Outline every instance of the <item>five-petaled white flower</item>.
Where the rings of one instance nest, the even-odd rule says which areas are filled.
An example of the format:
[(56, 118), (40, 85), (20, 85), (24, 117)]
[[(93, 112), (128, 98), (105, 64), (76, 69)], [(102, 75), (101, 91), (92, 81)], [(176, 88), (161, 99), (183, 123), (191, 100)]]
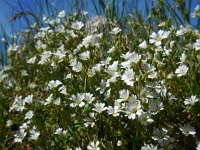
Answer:
[(93, 140), (92, 143), (91, 141), (87, 147), (87, 150), (100, 150), (99, 144), (101, 143), (98, 141), (94, 142)]
[(121, 111), (120, 107), (118, 106), (113, 106), (115, 107), (109, 106), (108, 105), (107, 112), (109, 115), (113, 115), (115, 117), (119, 116), (119, 115)]
[(71, 59), (70, 62), (70, 66), (71, 66), (73, 71), (78, 72), (80, 72), (82, 69), (82, 63), (78, 61), (77, 61), (76, 57), (75, 59)]
[(75, 106), (83, 107), (85, 105), (85, 101), (84, 103), (83, 101), (85, 97), (85, 94), (79, 93), (77, 95), (73, 95), (72, 94), (71, 99), (73, 102), (69, 105), (72, 107), (77, 107)]
[(122, 80), (128, 85), (133, 86), (134, 82), (134, 78), (135, 78), (134, 74), (135, 74), (133, 71), (133, 69), (127, 69), (122, 76)]
[(100, 114), (101, 113), (106, 110), (107, 110), (107, 107), (105, 107), (105, 103), (96, 103), (95, 102), (94, 107), (96, 107), (91, 110), (95, 111)]
[(33, 140), (37, 140), (40, 134), (40, 132), (38, 131), (36, 131), (36, 127), (34, 125), (33, 129), (32, 129), (28, 132), (30, 132), (30, 139)]
[(118, 99), (119, 102), (126, 101), (128, 100), (129, 96), (129, 90), (126, 90), (124, 89), (119, 91), (120, 99)]
[(131, 62), (132, 63), (133, 63), (137, 64), (141, 58), (141, 55), (140, 55), (135, 52), (130, 53), (130, 52), (125, 53), (127, 54), (122, 54), (122, 57), (127, 60)]
[(134, 95), (133, 94), (126, 105), (126, 112), (129, 119), (135, 119), (137, 114), (137, 116), (138, 116), (142, 115), (143, 111), (141, 107), (140, 101), (138, 101), (136, 96)]
[(149, 41), (152, 45), (154, 43), (156, 47), (157, 45), (157, 47), (161, 45), (163, 43), (161, 43), (163, 39), (165, 39), (169, 36), (170, 32), (170, 31), (159, 30), (157, 34), (154, 32), (150, 35), (150, 40)]
[(185, 65), (181, 65), (176, 69), (175, 73), (176, 73), (178, 77), (186, 75), (187, 72), (189, 68)]
[(195, 135), (196, 133), (195, 128), (191, 126), (188, 124), (184, 124), (184, 126), (181, 126), (180, 129), (184, 135), (188, 136), (189, 135)]
[(32, 112), (31, 110), (27, 112), (25, 116), (25, 119), (31, 119), (33, 116), (33, 110)]
[(197, 98), (195, 97), (197, 96), (192, 96), (189, 98), (185, 99), (184, 104), (187, 105), (193, 105), (200, 100)]
[(140, 43), (138, 47), (144, 49), (148, 48), (147, 47), (147, 43), (145, 39), (142, 43)]
[(79, 58), (83, 60), (85, 60), (89, 59), (90, 55), (90, 51), (86, 51), (84, 52), (80, 54), (79, 53)]
[(59, 135), (63, 133), (63, 129), (62, 128), (58, 128), (57, 130), (56, 128), (55, 134)]
[(61, 11), (60, 11), (57, 16), (57, 17), (61, 18), (65, 17), (65, 10)]
[(109, 33), (116, 34), (117, 34), (122, 31), (121, 30), (119, 27), (117, 27), (113, 28), (113, 30)]
[(63, 83), (58, 80), (51, 80), (50, 82), (49, 80), (48, 87), (50, 89), (52, 89), (57, 87)]
[(20, 131), (16, 134), (13, 136), (15, 137), (14, 140), (15, 143), (21, 143), (22, 141), (25, 137), (27, 133), (26, 134), (25, 129), (20, 129)]
[(79, 30), (85, 25), (81, 22), (77, 21), (75, 22), (73, 22), (71, 26), (71, 28), (76, 29), (74, 30)]

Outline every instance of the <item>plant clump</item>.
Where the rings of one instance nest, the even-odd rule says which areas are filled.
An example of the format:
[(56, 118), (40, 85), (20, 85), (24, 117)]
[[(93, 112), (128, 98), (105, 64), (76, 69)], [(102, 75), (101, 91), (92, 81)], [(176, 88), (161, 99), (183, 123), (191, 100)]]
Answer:
[(95, 149), (192, 149), (199, 147), (200, 133), (200, 98), (200, 33), (189, 26), (183, 26), (179, 28), (163, 26), (159, 26), (157, 31), (148, 30), (144, 31), (147, 36), (137, 34), (136, 30), (125, 31), (115, 24), (111, 24), (107, 30), (94, 30), (97, 25), (92, 26), (92, 32), (85, 30), (85, 24), (79, 20), (65, 16), (65, 12), (61, 11), (55, 19), (43, 18), (45, 26), (40, 28), (36, 25), (22, 34), (21, 40), (17, 43), (10, 45), (9, 49), (9, 65), (1, 69), (0, 88), (0, 100), (4, 102), (3, 120), (0, 126), (0, 143), (3, 148), (8, 147), (14, 149), (30, 148), (37, 149), (86, 149), (90, 150)]

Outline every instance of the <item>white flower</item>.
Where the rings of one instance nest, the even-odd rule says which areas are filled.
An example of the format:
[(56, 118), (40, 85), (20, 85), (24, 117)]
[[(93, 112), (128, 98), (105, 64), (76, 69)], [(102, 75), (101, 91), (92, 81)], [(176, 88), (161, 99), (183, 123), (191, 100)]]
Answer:
[(92, 70), (95, 72), (100, 72), (102, 68), (102, 64), (96, 64), (93, 68), (92, 66)]
[(91, 141), (87, 147), (87, 150), (100, 150), (99, 144), (101, 143), (98, 141), (94, 142), (93, 140), (92, 143)]
[(85, 25), (81, 22), (77, 21), (75, 22), (73, 22), (71, 26), (71, 28), (76, 29), (74, 30), (79, 30)]
[(59, 63), (60, 61), (61, 63), (66, 55), (65, 53), (67, 53), (63, 50), (58, 50), (52, 54), (57, 57), (59, 59)]
[(147, 47), (147, 43), (145, 39), (142, 43), (140, 43), (138, 47), (144, 49), (148, 48)]
[(154, 42), (155, 46), (157, 46), (157, 47), (161, 45), (161, 41), (164, 39), (165, 39), (169, 36), (170, 32), (169, 31), (159, 30), (157, 35), (154, 31), (150, 36), (150, 40), (149, 41), (152, 45)]
[(30, 103), (31, 103), (33, 99), (33, 95), (28, 95), (28, 96), (24, 98), (24, 102), (29, 104)]
[(68, 74), (67, 74), (65, 79), (71, 79), (71, 73), (70, 73)]
[(158, 100), (155, 100), (151, 101), (151, 102), (149, 106), (149, 110), (151, 113), (151, 114), (155, 115), (160, 111), (164, 109), (164, 106), (162, 102)]
[(107, 112), (109, 115), (113, 115), (115, 117), (119, 116), (119, 115), (121, 111), (120, 107), (118, 106), (113, 106), (115, 107), (109, 106), (108, 105)]
[(93, 46), (94, 46), (98, 47), (99, 45), (99, 43), (98, 43), (101, 38), (103, 34), (104, 33), (99, 33), (101, 34), (95, 34), (86, 36), (83, 40), (82, 43), (78, 45), (76, 49), (74, 50), (74, 54), (75, 54), (79, 51), (81, 47), (85, 47), (86, 48), (91, 44)]
[(90, 58), (90, 51), (88, 51), (81, 53), (80, 55), (79, 53), (79, 58), (83, 60), (88, 60), (86, 59)]
[(86, 92), (84, 96), (86, 97), (84, 98), (86, 102), (87, 101), (89, 104), (92, 103), (95, 99), (95, 97), (93, 97), (93, 94), (87, 93)]
[(22, 70), (20, 71), (22, 76), (28, 76), (28, 74), (26, 70)]
[(180, 64), (184, 63), (186, 60), (186, 56), (185, 52), (183, 52), (180, 59)]
[(149, 114), (145, 112), (143, 112), (143, 113), (139, 118), (139, 120), (142, 125), (146, 126), (151, 123), (155, 121), (151, 118), (150, 119), (150, 114)]
[(96, 107), (91, 110), (95, 111), (100, 114), (101, 113), (106, 110), (107, 110), (107, 107), (105, 107), (105, 103), (96, 103), (95, 102), (94, 107)]
[(183, 27), (182, 25), (181, 25), (179, 30), (177, 30), (176, 35), (177, 36), (181, 36), (185, 34), (191, 29), (190, 26)]
[(157, 72), (155, 71), (153, 71), (148, 74), (148, 78), (152, 79), (157, 78)]
[(169, 56), (171, 51), (173, 50), (169, 49), (166, 49), (168, 48), (164, 47), (163, 54), (163, 56)]
[(184, 31), (181, 29), (179, 29), (178, 31), (177, 29), (176, 36), (180, 36), (184, 34)]
[(85, 104), (83, 101), (85, 97), (84, 95), (85, 94), (79, 93), (76, 95), (73, 94), (71, 97), (72, 102), (73, 101), (70, 105), (72, 107), (77, 107), (75, 106), (83, 107)]
[(54, 102), (55, 105), (60, 105), (60, 98), (61, 97), (57, 98)]
[(88, 13), (87, 11), (82, 11), (82, 15), (86, 16)]
[(106, 60), (102, 60), (101, 63), (104, 67), (104, 64), (106, 66), (110, 64), (110, 61), (113, 59), (111, 57), (107, 57)]
[(135, 119), (137, 114), (137, 116), (141, 116), (143, 112), (142, 108), (141, 107), (140, 101), (138, 101), (136, 96), (135, 95), (131, 95), (133, 96), (131, 97), (126, 105), (126, 113), (129, 119)]
[(20, 129), (20, 131), (16, 134), (14, 134), (14, 138), (15, 136), (14, 141), (16, 143), (21, 143), (22, 141), (25, 137), (27, 133), (26, 134), (25, 129)]
[(200, 5), (198, 5), (196, 6), (194, 12), (190, 15), (194, 18), (199, 18), (200, 16)]
[(166, 25), (166, 22), (162, 22), (157, 26), (162, 27)]
[(198, 51), (199, 49), (200, 51), (200, 39), (197, 39), (196, 42), (195, 41), (193, 48), (194, 46), (194, 49)]
[(40, 132), (35, 130), (35, 125), (32, 130), (31, 128), (30, 132), (29, 130), (30, 134), (30, 139), (33, 140), (37, 140), (40, 134)]
[(187, 72), (189, 68), (188, 67), (184, 65), (180, 65), (176, 70), (175, 73), (176, 73), (178, 77), (186, 75)]
[(97, 87), (96, 90), (96, 91), (100, 91), (101, 94), (104, 93), (104, 92), (106, 88), (106, 84), (105, 80), (102, 79), (100, 84), (101, 85)]
[(45, 106), (51, 103), (52, 101), (53, 94), (50, 94), (50, 96), (46, 98), (45, 102), (44, 103)]
[(12, 51), (17, 51), (19, 47), (19, 46), (14, 43), (13, 45), (9, 45), (8, 49), (6, 50), (10, 53)]
[(197, 96), (192, 96), (189, 98), (185, 99), (184, 104), (187, 105), (193, 105), (200, 100), (197, 98), (195, 97)]
[[(47, 47), (46, 43), (44, 43), (40, 40), (38, 40), (36, 44), (36, 48), (37, 50), (41, 50), (41, 49), (45, 50)], [(42, 35), (37, 35), (42, 37), (40, 38), (44, 38), (45, 37), (45, 33), (43, 32), (40, 33), (41, 32), (37, 33)], [(44, 34), (44, 35), (43, 36), (43, 34)]]
[(132, 68), (131, 67), (131, 63), (128, 59), (127, 61), (121, 62), (121, 68), (128, 69)]
[(63, 85), (61, 84), (63, 83), (58, 80), (51, 80), (50, 82), (49, 80), (48, 87), (50, 89), (52, 89), (58, 87), (59, 85)]
[(31, 110), (27, 112), (25, 116), (25, 119), (31, 119), (33, 116), (33, 110), (32, 112)]
[(138, 54), (134, 52), (133, 53), (127, 52), (126, 54), (122, 54), (122, 57), (127, 60), (131, 62), (132, 63), (133, 63), (137, 64), (141, 58), (141, 55)]
[(35, 63), (37, 57), (35, 56), (31, 58), (27, 61), (27, 63), (31, 64)]
[(58, 128), (57, 130), (56, 128), (55, 134), (59, 135), (63, 133), (63, 129), (62, 128)]
[(143, 146), (142, 146), (141, 150), (157, 150), (157, 146), (155, 146), (151, 144), (146, 145), (146, 144)]
[(52, 54), (53, 53), (49, 51), (44, 51), (41, 55), (40, 54), (41, 58), (39, 62), (37, 63), (42, 65), (46, 62), (48, 62), (49, 58)]
[(197, 145), (196, 150), (200, 150), (200, 142), (198, 142)]
[(81, 46), (85, 46), (87, 48), (88, 47), (91, 42), (92, 44), (93, 38), (94, 40), (94, 35), (89, 35), (85, 37), (82, 42)]
[(184, 126), (181, 126), (180, 129), (184, 135), (188, 136), (189, 135), (195, 135), (196, 133), (195, 128), (191, 126), (188, 124), (184, 124)]
[(60, 93), (66, 95), (67, 94), (67, 90), (65, 86), (64, 85), (60, 87), (59, 90)]
[(128, 85), (133, 86), (134, 82), (134, 78), (135, 78), (134, 74), (135, 74), (133, 71), (133, 69), (129, 69), (127, 70), (126, 70), (122, 76), (122, 80)]
[(124, 89), (119, 91), (120, 97), (119, 101), (122, 102), (123, 101), (127, 101), (129, 97), (129, 90), (126, 90)]
[(14, 101), (9, 111), (12, 111), (14, 109), (17, 111), (23, 111), (25, 108), (25, 103), (23, 99), (22, 100), (22, 96), (16, 96)]
[(76, 58), (75, 59), (71, 59), (70, 62), (70, 66), (71, 66), (73, 71), (78, 72), (80, 72), (82, 69), (82, 63), (77, 61)]
[(22, 124), (19, 128), (22, 129), (26, 129), (30, 126), (27, 126), (30, 124), (30, 120), (28, 120), (28, 121)]
[(116, 34), (117, 34), (122, 31), (121, 30), (119, 27), (117, 27), (113, 28), (113, 30), (109, 33)]
[(6, 123), (6, 127), (8, 127), (12, 126), (13, 122), (12, 120), (7, 120)]
[(108, 53), (111, 53), (115, 51), (115, 46), (111, 47), (108, 51)]
[(109, 74), (113, 76), (114, 75), (115, 75), (118, 69), (118, 61), (114, 61), (113, 64), (109, 65), (107, 70)]
[(67, 34), (70, 34), (68, 35), (74, 38), (78, 37), (78, 35), (73, 31), (75, 30), (66, 30)]
[(1, 40), (3, 43), (6, 43), (6, 40), (4, 36)]
[(87, 75), (89, 76), (87, 77), (91, 77), (95, 75), (95, 70), (93, 69), (88, 69)]
[(152, 139), (158, 141), (163, 140), (161, 141), (166, 140), (170, 139), (169, 138), (168, 133), (167, 135), (168, 131), (164, 128), (161, 129), (161, 130), (157, 128), (153, 130), (153, 135)]
[(65, 16), (65, 10), (61, 11), (60, 11), (58, 15), (56, 16), (60, 18), (66, 17)]
[(130, 58), (130, 60), (128, 61), (135, 63), (136, 64), (140, 61), (141, 57), (142, 56), (136, 53), (134, 53)]
[(117, 145), (118, 147), (122, 146), (122, 141), (120, 140), (117, 141)]

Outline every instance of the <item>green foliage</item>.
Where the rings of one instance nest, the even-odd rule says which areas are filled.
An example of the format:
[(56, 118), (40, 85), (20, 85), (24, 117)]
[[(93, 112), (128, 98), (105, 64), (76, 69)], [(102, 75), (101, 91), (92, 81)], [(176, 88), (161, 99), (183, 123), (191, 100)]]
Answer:
[[(134, 12), (131, 16), (125, 13), (128, 2), (123, 1), (122, 13), (118, 14), (118, 4), (116, 0), (108, 1), (92, 1), (98, 15), (102, 14), (106, 17), (88, 18), (86, 13), (81, 11), (67, 15), (65, 11), (54, 11), (53, 17), (47, 16), (36, 20), (35, 24), (31, 25), (23, 32), (18, 33), (11, 44), (7, 46), (8, 58), (8, 65), (2, 68), (0, 72), (0, 149), (110, 149), (194, 149), (199, 146), (200, 130), (199, 122), (200, 118), (200, 79), (200, 33), (189, 26), (179, 26), (180, 24), (189, 23), (188, 16), (191, 10), (186, 11), (182, 1), (175, 1), (181, 4), (179, 9), (184, 15), (179, 17), (167, 1), (160, 0), (152, 4), (150, 9), (146, 2), (147, 19), (138, 10), (138, 1), (132, 1)], [(71, 8), (77, 10), (81, 1), (76, 1)], [(198, 6), (192, 16), (198, 17), (199, 13)], [(53, 10), (45, 0), (49, 14)], [(171, 16), (167, 17), (170, 12)]]

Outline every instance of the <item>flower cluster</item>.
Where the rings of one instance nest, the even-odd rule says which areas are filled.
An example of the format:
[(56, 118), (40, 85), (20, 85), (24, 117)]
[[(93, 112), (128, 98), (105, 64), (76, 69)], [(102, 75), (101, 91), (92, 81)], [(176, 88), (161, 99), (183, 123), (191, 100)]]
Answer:
[[(11, 68), (1, 70), (3, 75), (0, 80), (0, 85), (6, 87), (0, 93), (0, 99), (5, 99), (8, 103), (9, 108), (6, 114), (7, 122), (6, 129), (7, 133), (6, 137), (11, 136), (14, 141), (10, 141), (14, 149), (19, 148), (24, 145), (35, 148), (56, 149), (99, 149), (143, 149), (183, 149), (192, 143), (194, 148), (200, 137), (198, 120), (199, 122), (200, 70), (200, 33), (191, 29), (190, 27), (180, 27), (180, 29), (163, 27), (157, 31), (147, 31), (149, 36), (144, 39), (136, 38), (132, 39), (128, 34), (118, 27), (110, 25), (112, 28), (110, 32), (88, 32), (84, 30), (84, 23), (65, 16), (65, 12), (62, 10), (54, 20), (44, 17), (45, 27), (40, 28), (36, 25), (32, 30), (36, 29), (34, 36), (27, 31), (27, 35), (32, 36), (33, 40), (18, 45), (14, 44), (9, 47), (10, 64)], [(190, 143), (185, 142), (189, 137), (192, 142)]]

